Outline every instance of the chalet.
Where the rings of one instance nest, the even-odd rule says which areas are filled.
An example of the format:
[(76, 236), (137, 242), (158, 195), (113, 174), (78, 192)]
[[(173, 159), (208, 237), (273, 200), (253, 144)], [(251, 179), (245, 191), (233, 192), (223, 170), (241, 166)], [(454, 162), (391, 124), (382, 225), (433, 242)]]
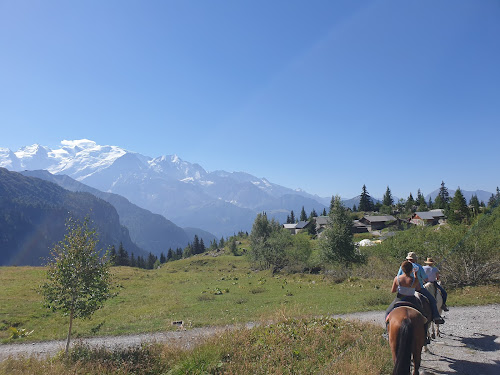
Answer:
[(311, 222), (309, 221), (300, 221), (297, 223), (287, 224), (283, 224), (283, 228), (284, 228), (290, 231), (291, 234), (296, 234), (306, 229)]
[(316, 227), (316, 233), (319, 234), (322, 232), (323, 232), (330, 220), (329, 216), (319, 216), (314, 218), (315, 219)]
[(436, 225), (444, 219), (444, 213), (442, 209), (433, 210), (422, 212), (416, 212), (412, 215), (410, 219), (410, 223), (421, 226), (428, 225)]
[(354, 220), (353, 222), (352, 229), (352, 233), (364, 233), (369, 232), (368, 226), (358, 220)]
[(395, 222), (396, 218), (391, 215), (377, 216), (369, 216), (367, 215), (360, 219), (359, 222), (365, 225), (370, 232), (374, 230), (380, 230), (388, 226), (390, 222)]

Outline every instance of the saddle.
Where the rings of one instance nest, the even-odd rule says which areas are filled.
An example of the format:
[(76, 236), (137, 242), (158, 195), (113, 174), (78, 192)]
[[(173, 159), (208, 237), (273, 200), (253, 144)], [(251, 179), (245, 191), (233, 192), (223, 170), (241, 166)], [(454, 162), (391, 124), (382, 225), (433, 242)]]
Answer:
[[(395, 302), (393, 307), (392, 307), (391, 311), (399, 307), (405, 306), (406, 307), (410, 307), (418, 311), (426, 318), (428, 322), (432, 320), (432, 313), (429, 301), (425, 296), (418, 292), (415, 292), (414, 297), (415, 297), (414, 302), (406, 300), (402, 300)], [(387, 319), (389, 314), (387, 314), (386, 319)]]

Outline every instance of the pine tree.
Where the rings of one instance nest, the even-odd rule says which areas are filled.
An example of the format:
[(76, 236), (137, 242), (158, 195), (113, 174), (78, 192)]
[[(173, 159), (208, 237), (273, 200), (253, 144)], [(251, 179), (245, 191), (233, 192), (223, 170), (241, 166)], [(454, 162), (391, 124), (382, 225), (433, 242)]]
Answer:
[(440, 197), (439, 203), (437, 199), (436, 197), (436, 202), (438, 202), (439, 204), (440, 205), (436, 208), (443, 209), (447, 209), (448, 205), (449, 205), (450, 199), (449, 195), (448, 190), (445, 186), (445, 185), (444, 181), (442, 181), (440, 189), (438, 195)]
[(470, 215), (470, 213), (466, 203), (466, 200), (461, 191), (459, 187), (458, 187), (453, 198), (450, 202), (448, 212), (447, 211), (448, 222), (452, 224), (459, 224), (463, 222), (469, 223), (468, 222)]
[(120, 242), (119, 248), (117, 254), (117, 265), (122, 266), (128, 266), (129, 264), (129, 259), (127, 251), (124, 248), (122, 243)]
[(318, 216), (314, 208), (313, 209), (310, 214), (310, 219), (314, 218)]
[(322, 214), (322, 216), (327, 216), (326, 209), (327, 208), (324, 208)]
[(166, 263), (167, 261), (167, 260), (163, 252), (162, 251), (160, 255), (160, 259), (159, 259), (161, 264)]
[(475, 217), (476, 216), (479, 214), (480, 208), (480, 204), (477, 195), (473, 195), (470, 200), (469, 203), (472, 209), (472, 213)]
[(192, 246), (192, 255), (200, 254), (201, 252), (200, 242), (198, 236), (196, 235), (194, 235), (194, 238)]
[(347, 266), (354, 262), (360, 260), (356, 254), (353, 240), (353, 236), (351, 231), (352, 227), (352, 222), (347, 211), (343, 205), (339, 196), (336, 196), (334, 200), (334, 204), (330, 213), (330, 220), (320, 240), (320, 244), (321, 256), (324, 261), (328, 263), (339, 263)]
[(430, 210), (433, 206), (433, 204), (431, 196), (429, 196), (429, 199), (427, 205)]
[(154, 269), (154, 265), (157, 259), (157, 257), (150, 252), (148, 255), (147, 265), (146, 268), (149, 269)]
[(353, 212), (357, 212), (357, 208), (355, 204), (353, 204), (352, 210)]
[(409, 195), (409, 196), (405, 204), (405, 207), (406, 211), (412, 212), (413, 210), (413, 206), (415, 205), (415, 201), (414, 200), (411, 191)]
[(492, 194), (488, 201), (488, 207), (493, 209), (494, 208), (497, 206), (497, 200), (495, 195), (493, 194)]
[(203, 238), (201, 238), (200, 241), (200, 250), (199, 248), (200, 254), (201, 254), (205, 252), (206, 250), (206, 248), (204, 244)]
[(286, 223), (289, 224), (291, 223), (290, 219), (290, 215), (287, 215)]
[(225, 244), (224, 238), (222, 236), (219, 242), (219, 248), (222, 248), (220, 249), (224, 248)]
[(383, 201), (383, 205), (388, 206), (392, 206), (394, 202), (392, 196), (389, 186), (387, 186), (386, 193), (384, 194)]
[(300, 217), (300, 221), (307, 221), (307, 215), (305, 211), (304, 206), (303, 205), (301, 210)]
[(129, 262), (129, 266), (132, 267), (136, 267), (137, 265), (137, 263), (133, 252), (131, 252), (131, 254)]
[(368, 193), (365, 185), (363, 185), (362, 190), (360, 197), (359, 208), (358, 206), (359, 211), (372, 211), (374, 207), (373, 202), (369, 194)]
[(295, 215), (294, 216), (294, 212), (295, 211), (291, 210), (290, 217), (290, 223), (292, 223), (292, 224), (296, 222)]
[(173, 248), (169, 248), (168, 252), (167, 253), (167, 262), (169, 261), (174, 260), (175, 255), (172, 249)]
[(427, 205), (426, 201), (425, 203), (425, 198), (421, 192), (419, 188), (417, 194), (417, 198), (416, 205), (418, 206), (418, 210), (421, 211), (426, 211), (428, 210)]

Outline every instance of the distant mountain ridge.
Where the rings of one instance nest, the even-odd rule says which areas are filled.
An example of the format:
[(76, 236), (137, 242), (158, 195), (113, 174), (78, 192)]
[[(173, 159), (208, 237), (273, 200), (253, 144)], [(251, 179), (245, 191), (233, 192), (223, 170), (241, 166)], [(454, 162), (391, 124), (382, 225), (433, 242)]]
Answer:
[[(275, 184), (264, 178), (259, 178), (244, 172), (228, 172), (220, 170), (208, 172), (200, 165), (181, 160), (177, 155), (166, 155), (153, 158), (125, 150), (117, 146), (101, 146), (92, 141), (85, 140), (62, 141), (59, 149), (53, 149), (38, 145), (26, 146), (15, 152), (0, 147), (0, 166), (15, 171), (43, 169), (57, 175), (67, 175), (76, 180), (103, 192), (121, 195), (137, 206), (163, 216), (177, 225), (184, 228), (196, 227), (214, 234), (218, 237), (231, 235), (241, 230), (250, 231), (256, 214), (263, 211), (281, 222), (285, 221), (288, 214), (293, 210), (297, 216), (303, 206), (308, 215), (313, 209), (318, 213), (329, 208), (331, 197), (321, 197)], [(462, 191), (468, 201), (474, 192), (479, 199), (487, 202), (491, 194), (483, 191), (472, 192)], [(359, 195), (350, 199), (342, 199), (347, 208), (359, 205)], [(437, 190), (426, 196), (426, 200), (431, 196), (435, 197)], [(371, 197), (375, 203), (381, 199)], [(449, 190), (450, 196), (454, 195), (454, 190)]]
[(37, 170), (20, 172), (26, 176), (35, 177), (55, 183), (68, 190), (75, 192), (87, 192), (113, 205), (116, 209), (119, 215), (120, 223), (126, 227), (129, 231), (131, 239), (141, 248), (158, 256), (162, 253), (166, 254), (169, 248), (184, 248), (188, 243), (192, 241), (195, 234), (204, 239), (207, 243), (216, 237), (212, 235), (195, 228), (190, 228), (189, 233), (184, 230), (162, 216), (151, 212), (135, 205), (122, 196), (112, 193), (105, 193), (77, 181), (66, 175), (54, 175), (45, 170)]
[(16, 171), (42, 169), (57, 175), (65, 174), (80, 182), (104, 192), (119, 194), (138, 206), (165, 217), (182, 227), (198, 227), (219, 236), (226, 236), (242, 230), (249, 231), (256, 214), (261, 211), (267, 211), (283, 222), (290, 210), (299, 211), (303, 205), (308, 213), (313, 209), (320, 212), (327, 206), (319, 202), (319, 197), (271, 183), (266, 178), (259, 178), (243, 172), (205, 171), (200, 165), (187, 162), (174, 155), (169, 155), (152, 158), (114, 146), (101, 146), (90, 140), (77, 140), (75, 141), (62, 141), (60, 149), (51, 149), (45, 146), (35, 145), (24, 147), (15, 152), (5, 149), (0, 149), (0, 166)]
[(105, 248), (113, 245), (117, 248), (121, 242), (129, 254), (133, 252), (136, 256), (147, 256), (146, 252), (135, 244), (131, 239), (127, 228), (120, 224), (117, 211), (111, 204), (86, 192), (71, 192), (51, 182), (36, 178), (25, 176), (0, 167), (0, 265), (38, 265), (43, 264), (43, 258), (47, 258), (52, 247), (64, 238), (66, 220), (70, 217), (81, 220), (88, 216), (99, 233), (100, 247)]

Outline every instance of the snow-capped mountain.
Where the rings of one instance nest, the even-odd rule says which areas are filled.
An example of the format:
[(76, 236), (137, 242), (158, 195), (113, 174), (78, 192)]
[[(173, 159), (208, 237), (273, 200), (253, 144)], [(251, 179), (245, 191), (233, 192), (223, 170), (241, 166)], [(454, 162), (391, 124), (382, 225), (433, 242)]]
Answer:
[(176, 155), (166, 155), (154, 158), (126, 150), (117, 146), (101, 146), (90, 140), (63, 140), (59, 148), (53, 149), (39, 145), (26, 146), (15, 152), (0, 148), (0, 166), (15, 171), (44, 169), (54, 174), (63, 174), (102, 191), (119, 194), (125, 197), (135, 204), (167, 218), (184, 227), (198, 227), (220, 236), (230, 235), (241, 230), (250, 230), (256, 213), (264, 210), (282, 222), (291, 209), (299, 213), (303, 205), (308, 214), (313, 208), (320, 213), (326, 205), (319, 202), (322, 198), (275, 184), (264, 178), (259, 178), (243, 172), (214, 171), (209, 173), (202, 166), (182, 160)]

